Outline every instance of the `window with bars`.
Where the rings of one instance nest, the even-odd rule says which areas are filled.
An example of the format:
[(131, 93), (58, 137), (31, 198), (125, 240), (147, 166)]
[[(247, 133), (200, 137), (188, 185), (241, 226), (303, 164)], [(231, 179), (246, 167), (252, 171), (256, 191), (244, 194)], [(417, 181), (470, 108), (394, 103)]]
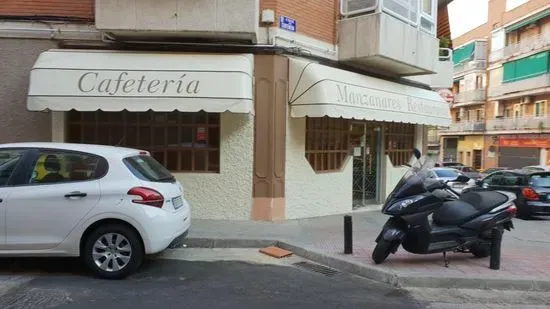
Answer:
[(398, 166), (408, 164), (411, 158), (414, 145), (414, 135), (415, 129), (413, 124), (394, 123), (390, 123), (385, 126), (385, 136), (386, 146), (385, 144), (386, 153), (394, 166)]
[(149, 151), (153, 157), (173, 172), (197, 172), (216, 173), (220, 171), (220, 114), (201, 112), (194, 113), (176, 112), (105, 112), (101, 111), (93, 112), (84, 112), (70, 111), (68, 115), (68, 128), (67, 141), (75, 143), (85, 143), (107, 145), (115, 145), (141, 149)]
[(320, 118), (308, 118), (306, 120), (306, 146), (305, 155), (312, 168), (316, 171), (321, 172), (327, 172), (340, 171), (349, 153), (349, 147), (350, 121), (345, 119), (324, 117)]

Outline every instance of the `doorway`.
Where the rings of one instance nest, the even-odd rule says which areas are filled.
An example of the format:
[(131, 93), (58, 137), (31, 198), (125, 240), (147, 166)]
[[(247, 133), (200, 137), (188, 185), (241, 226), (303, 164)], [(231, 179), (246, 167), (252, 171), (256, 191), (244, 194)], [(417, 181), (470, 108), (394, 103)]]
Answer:
[(472, 168), (476, 170), (480, 170), (482, 166), (482, 150), (473, 150), (473, 157)]
[(378, 178), (379, 162), (377, 154), (379, 151), (378, 147), (380, 131), (376, 123), (360, 122), (353, 122), (351, 126), (350, 139), (352, 148), (353, 168), (353, 184), (352, 189), (353, 209), (364, 207), (370, 205), (376, 204), (379, 198), (378, 193)]

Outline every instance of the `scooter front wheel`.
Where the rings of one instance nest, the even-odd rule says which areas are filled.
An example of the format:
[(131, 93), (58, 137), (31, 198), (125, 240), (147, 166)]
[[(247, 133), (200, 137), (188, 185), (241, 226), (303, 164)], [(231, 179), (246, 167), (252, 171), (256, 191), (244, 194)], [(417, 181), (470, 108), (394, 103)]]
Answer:
[(382, 239), (380, 239), (375, 248), (372, 254), (372, 258), (375, 263), (375, 264), (379, 264), (385, 261), (385, 260), (394, 249), (395, 245), (396, 247), (395, 241), (389, 241)]

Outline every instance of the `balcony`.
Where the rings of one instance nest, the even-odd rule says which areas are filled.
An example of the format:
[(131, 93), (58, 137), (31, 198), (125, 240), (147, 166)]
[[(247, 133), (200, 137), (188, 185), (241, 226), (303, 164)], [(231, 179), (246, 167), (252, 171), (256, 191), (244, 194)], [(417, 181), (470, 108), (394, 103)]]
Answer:
[(490, 62), (496, 62), (502, 60), (507, 60), (510, 58), (520, 56), (529, 53), (534, 53), (545, 49), (550, 46), (550, 32), (546, 32), (532, 37), (526, 38), (517, 43), (513, 44), (507, 46), (502, 49), (492, 52), (490, 56)]
[(157, 40), (179, 38), (197, 38), (209, 40), (241, 41), (246, 42), (257, 42), (259, 27), (259, 14), (260, 0), (200, 0), (143, 1), (127, 0), (96, 0), (95, 11), (96, 28), (122, 39)]
[(455, 133), (476, 132), (484, 132), (485, 130), (485, 122), (456, 122), (458, 123), (453, 123), (449, 128), (441, 132), (443, 134)]
[(435, 64), (435, 74), (414, 76), (406, 77), (408, 79), (425, 84), (429, 86), (433, 89), (448, 88), (452, 88), (453, 84), (453, 69), (452, 54), (452, 50), (445, 48), (440, 48), (440, 55), (438, 60)]
[(339, 41), (338, 45), (339, 53), (339, 60), (351, 64), (399, 76), (410, 76), (436, 73), (436, 65), (438, 57), (439, 40), (432, 34), (428, 34), (417, 27), (384, 11), (379, 12), (340, 20), (339, 25)]
[(489, 97), (498, 97), (503, 96), (514, 93), (532, 90), (539, 88), (543, 88), (550, 87), (550, 74), (545, 74), (535, 77), (526, 79), (513, 82), (509, 82), (493, 87), (489, 87)]
[(502, 131), (525, 130), (531, 130), (542, 131), (550, 129), (550, 118), (546, 116), (540, 117), (534, 117), (512, 118), (504, 118), (487, 120), (487, 131)]
[(487, 66), (487, 61), (483, 60), (473, 60), (475, 61), (470, 61), (461, 63), (454, 66), (453, 71), (453, 76), (456, 77), (463, 75), (464, 75), (468, 72), (478, 70), (482, 70), (482, 71), (486, 70)]
[(483, 88), (482, 89), (478, 89), (469, 91), (465, 91), (457, 94), (455, 94), (455, 99), (453, 107), (457, 107), (464, 106), (472, 104), (481, 104), (485, 102), (486, 98), (486, 90), (487, 89)]

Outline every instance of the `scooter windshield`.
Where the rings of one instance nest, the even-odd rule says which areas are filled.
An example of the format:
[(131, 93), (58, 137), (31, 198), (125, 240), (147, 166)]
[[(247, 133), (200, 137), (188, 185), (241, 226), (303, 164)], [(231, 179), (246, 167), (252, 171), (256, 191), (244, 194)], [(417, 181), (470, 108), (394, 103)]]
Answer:
[(388, 202), (394, 199), (400, 199), (411, 196), (421, 194), (427, 192), (425, 181), (430, 177), (430, 169), (434, 167), (436, 161), (433, 157), (424, 156), (418, 159), (413, 156), (410, 161), (408, 169), (398, 183), (388, 198)]

